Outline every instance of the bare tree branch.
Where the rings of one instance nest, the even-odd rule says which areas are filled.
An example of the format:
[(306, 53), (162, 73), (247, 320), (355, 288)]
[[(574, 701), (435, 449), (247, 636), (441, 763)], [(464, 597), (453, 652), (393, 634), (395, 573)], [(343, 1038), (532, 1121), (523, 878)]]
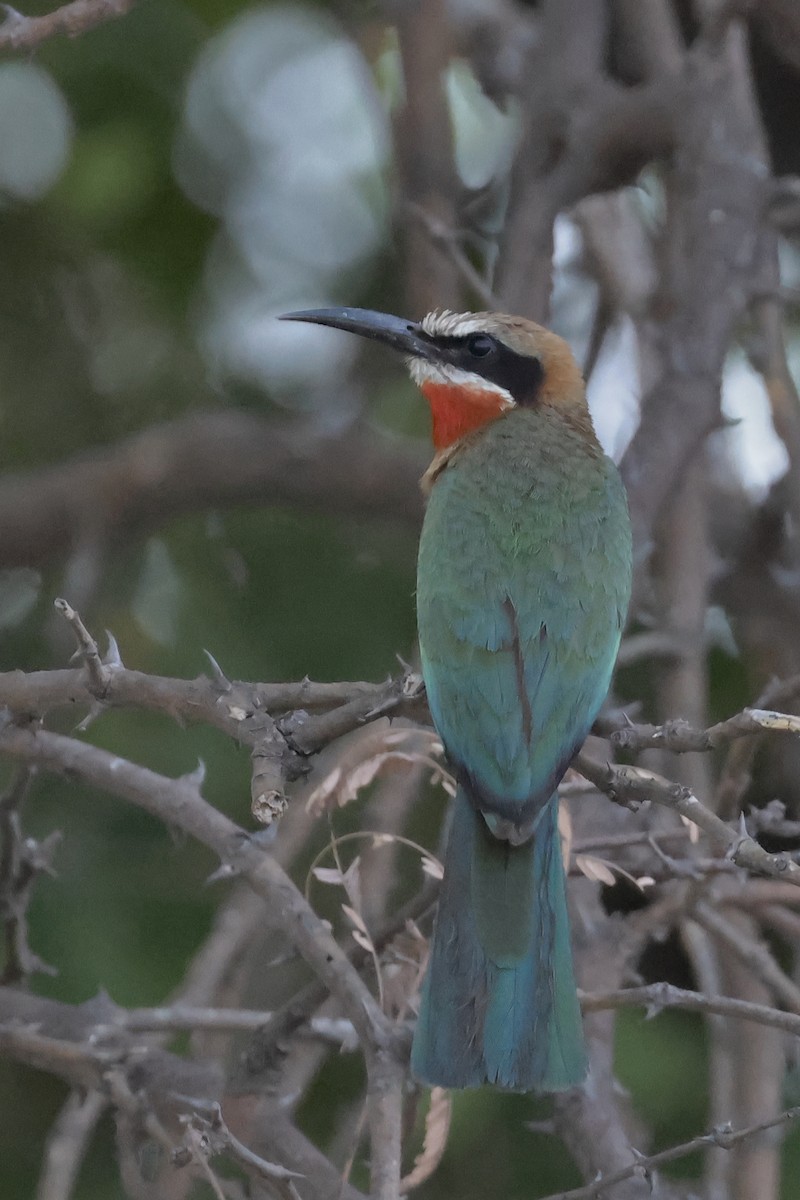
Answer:
[(769, 164), (741, 24), (734, 21), (719, 44), (700, 39), (687, 56), (681, 78), (685, 89), (682, 109), (693, 116), (674, 125), (675, 142), (667, 178), (667, 216), (662, 238), (663, 274), (653, 305), (659, 315), (660, 367), (657, 380), (643, 402), (640, 426), (622, 462), (622, 475), (628, 491), (638, 562), (643, 563), (651, 546), (656, 519), (695, 450), (720, 423), (719, 393), (722, 368), (735, 328), (752, 297), (776, 285), (773, 233), (765, 227), (763, 216), (769, 188)]
[(257, 501), (294, 504), (307, 509), (395, 519), (414, 525), (421, 520), (422, 502), (418, 481), (427, 463), (420, 447), (357, 427), (331, 438), (308, 426), (293, 426), (240, 410), (195, 414), (157, 425), (128, 438), (51, 467), (5, 474), (0, 480), (0, 566), (38, 565), (61, 558), (82, 541), (84, 530), (102, 522), (102, 538), (113, 543), (144, 534), (181, 514)]
[(789, 1125), (800, 1119), (800, 1107), (786, 1109), (779, 1116), (742, 1128), (734, 1129), (729, 1126), (718, 1127), (685, 1143), (649, 1156), (637, 1154), (635, 1162), (629, 1167), (597, 1180), (585, 1186), (549, 1195), (545, 1200), (595, 1200), (608, 1194), (611, 1188), (627, 1180), (638, 1179), (646, 1182), (651, 1193), (655, 1167), (673, 1161), (710, 1145), (728, 1149), (765, 1131)]
[(277, 862), (240, 828), (204, 801), (193, 778), (172, 780), (99, 749), (53, 733), (7, 726), (0, 734), (0, 752), (54, 771), (67, 773), (109, 793), (128, 800), (165, 822), (184, 830), (216, 852), (228, 874), (242, 875), (267, 904), (267, 918), (283, 931), (338, 999), (358, 1034), (367, 1059), (370, 1128), (372, 1136), (372, 1175), (375, 1200), (397, 1200), (400, 1174), (400, 1099), (407, 1052), (406, 1038), (394, 1030), (323, 921), (318, 918)]
[(583, 753), (575, 759), (575, 767), (601, 791), (620, 803), (651, 801), (674, 810), (695, 824), (726, 849), (733, 861), (738, 865), (756, 873), (772, 876), (800, 886), (800, 866), (786, 855), (769, 853), (744, 831), (737, 833), (706, 807), (685, 787), (671, 782), (652, 772), (633, 767), (602, 766)]
[(97, 1124), (107, 1107), (107, 1098), (99, 1091), (82, 1092), (75, 1090), (70, 1093), (50, 1131), (44, 1153), (42, 1168), (37, 1187), (36, 1200), (70, 1200), (82, 1160)]
[(51, 37), (62, 34), (72, 37), (82, 34), (109, 20), (124, 16), (132, 7), (135, 0), (74, 0), (44, 16), (26, 17), (7, 4), (2, 6), (5, 11), (5, 20), (0, 27), (0, 50), (32, 50)]

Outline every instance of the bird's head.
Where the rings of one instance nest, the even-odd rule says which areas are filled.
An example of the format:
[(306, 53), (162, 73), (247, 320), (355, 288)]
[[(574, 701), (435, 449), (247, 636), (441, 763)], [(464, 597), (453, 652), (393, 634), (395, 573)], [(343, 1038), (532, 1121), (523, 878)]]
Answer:
[(468, 434), (513, 409), (542, 405), (560, 410), (564, 417), (594, 439), (581, 373), (565, 340), (527, 319), (489, 312), (460, 314), (444, 311), (430, 313), (419, 323), (368, 310), (348, 308), (333, 308), (287, 313), (281, 319), (315, 323), (349, 331), (388, 344), (406, 357), (411, 375), (429, 402), (433, 420), (433, 440), (437, 452), (447, 451)]

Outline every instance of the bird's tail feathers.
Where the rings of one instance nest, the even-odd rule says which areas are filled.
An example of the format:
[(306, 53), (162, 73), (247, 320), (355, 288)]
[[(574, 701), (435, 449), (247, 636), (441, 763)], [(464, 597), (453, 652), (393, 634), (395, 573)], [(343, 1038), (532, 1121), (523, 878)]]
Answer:
[(412, 1053), (412, 1068), (419, 1079), (444, 1087), (473, 1087), (487, 1082), (516, 1091), (555, 1091), (575, 1085), (585, 1077), (586, 1067), (581, 1020), (573, 973), (564, 877), (557, 827), (558, 800), (554, 795), (543, 810), (532, 839), (518, 847), (493, 837), (463, 791), (459, 788), (448, 845), (439, 908)]

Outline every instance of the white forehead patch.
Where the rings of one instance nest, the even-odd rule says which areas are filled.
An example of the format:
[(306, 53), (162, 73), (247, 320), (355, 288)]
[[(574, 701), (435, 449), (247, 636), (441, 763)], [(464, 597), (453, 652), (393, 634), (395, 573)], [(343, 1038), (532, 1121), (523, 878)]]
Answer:
[(409, 373), (417, 386), (421, 387), (426, 383), (435, 383), (457, 387), (465, 391), (479, 392), (483, 394), (489, 393), (498, 397), (505, 408), (515, 407), (515, 402), (510, 392), (478, 374), (465, 371), (448, 364), (433, 363), (419, 358), (408, 358)]
[(445, 310), (431, 312), (423, 318), (421, 325), (424, 331), (431, 336), (462, 336), (478, 332), (486, 332), (487, 313), (460, 314)]

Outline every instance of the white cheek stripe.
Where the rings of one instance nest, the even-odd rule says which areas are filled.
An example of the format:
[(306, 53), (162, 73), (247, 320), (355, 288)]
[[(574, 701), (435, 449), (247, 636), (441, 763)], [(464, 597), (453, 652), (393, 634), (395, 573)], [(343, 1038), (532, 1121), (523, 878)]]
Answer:
[(484, 394), (489, 393), (498, 397), (504, 408), (515, 407), (515, 402), (510, 392), (484, 378), (476, 373), (467, 372), (448, 364), (437, 364), (418, 358), (409, 358), (408, 363), (411, 376), (419, 388), (426, 383), (433, 383), (457, 387), (467, 392), (474, 392)]

